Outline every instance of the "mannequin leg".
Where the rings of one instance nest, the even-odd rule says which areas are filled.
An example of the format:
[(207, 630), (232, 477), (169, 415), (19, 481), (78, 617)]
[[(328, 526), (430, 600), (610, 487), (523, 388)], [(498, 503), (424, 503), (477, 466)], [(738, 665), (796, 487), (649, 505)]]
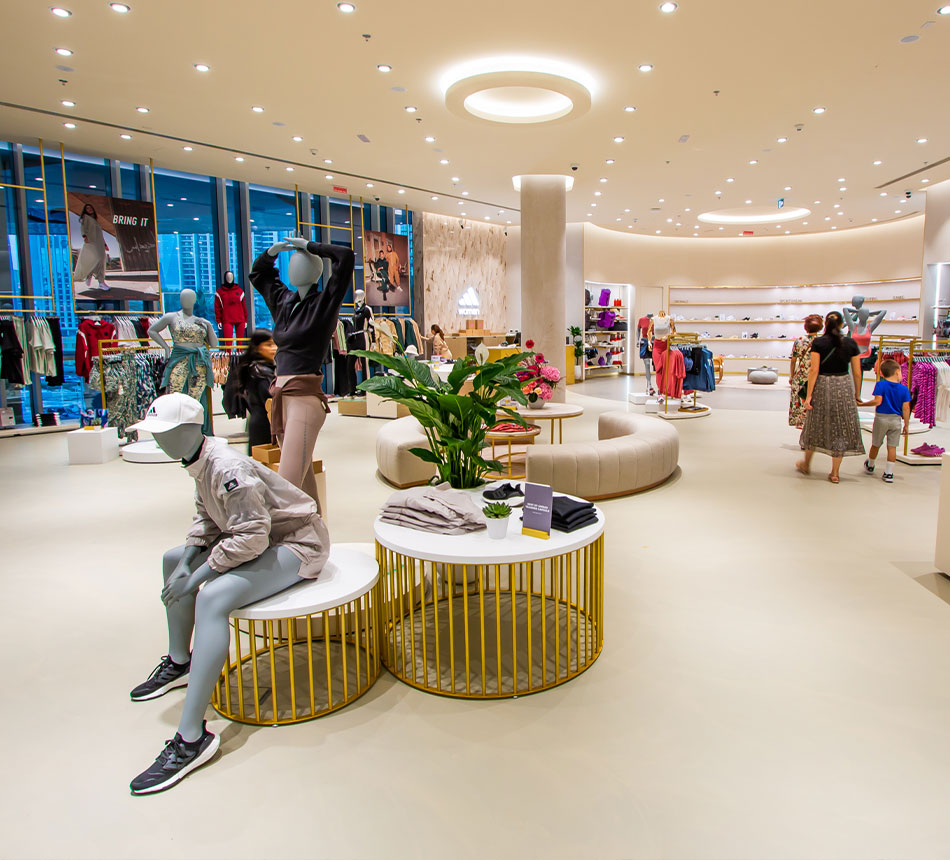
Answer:
[(246, 323), (236, 323), (235, 326), (235, 336), (240, 339), (242, 339), (245, 337), (246, 327)]
[[(191, 595), (166, 608), (169, 647), (168, 653), (172, 660), (179, 664), (186, 663), (189, 659), (191, 648), (191, 640), (195, 622), (195, 596)], [(167, 582), (180, 560), (185, 548), (184, 545), (168, 550), (163, 557), (163, 584)], [(204, 562), (208, 553), (201, 553), (193, 564), (192, 569)]]
[(178, 731), (187, 742), (196, 740), (202, 735), (204, 715), (228, 653), (230, 639), (229, 624), (229, 613), (237, 608), (272, 595), (300, 581), (298, 574), (300, 560), (287, 547), (270, 547), (260, 557), (236, 568), (208, 583), (201, 589), (195, 602), (195, 637), (188, 688)]
[(648, 391), (654, 387), (651, 380), (651, 360), (648, 358), (643, 360), (644, 361), (645, 373), (647, 384), (647, 389)]
[(228, 322), (224, 322), (221, 324), (222, 338), (226, 340), (232, 339), (235, 335), (234, 330), (234, 325)]
[(346, 360), (346, 386), (350, 394), (357, 394), (357, 369), (358, 357), (347, 353)]
[(318, 398), (309, 396), (288, 396), (283, 399), (284, 419), (284, 432), (278, 440), (281, 451), (280, 464), (278, 474), (297, 486), (317, 502), (317, 487), (312, 465), (314, 449), (317, 437), (326, 419), (326, 415)]

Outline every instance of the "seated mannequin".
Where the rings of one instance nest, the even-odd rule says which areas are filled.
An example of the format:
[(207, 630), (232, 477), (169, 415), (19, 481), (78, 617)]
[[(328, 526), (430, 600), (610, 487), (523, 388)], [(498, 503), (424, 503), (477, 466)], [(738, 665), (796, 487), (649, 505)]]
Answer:
[(164, 554), (162, 600), (166, 607), (169, 649), (151, 675), (130, 693), (133, 702), (154, 699), (177, 687), (188, 686), (177, 732), (149, 768), (133, 779), (130, 787), (133, 795), (164, 791), (213, 757), (221, 741), (208, 730), (203, 717), (229, 650), (229, 612), (319, 575), (329, 555), (329, 535), (312, 499), (267, 467), (205, 437), (201, 433), (203, 409), (195, 399), (178, 392), (155, 399), (143, 420), (131, 429), (149, 431), (168, 456), (179, 459), (195, 480), (197, 511), (184, 545), (169, 550)]

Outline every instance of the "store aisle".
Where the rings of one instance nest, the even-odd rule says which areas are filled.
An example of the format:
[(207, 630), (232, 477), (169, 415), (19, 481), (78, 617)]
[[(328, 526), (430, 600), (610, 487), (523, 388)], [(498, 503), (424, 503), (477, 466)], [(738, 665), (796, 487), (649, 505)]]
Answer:
[[(192, 480), (176, 465), (67, 467), (63, 435), (0, 440), (0, 492), (5, 500), (3, 573), (6, 775), (0, 795), (3, 856), (29, 858), (489, 857), (855, 858), (943, 856), (950, 841), (950, 740), (950, 607), (912, 578), (932, 572), (938, 469), (899, 467), (894, 485), (862, 476), (858, 457), (845, 462), (839, 487), (823, 480), (826, 459), (809, 480), (793, 472), (797, 437), (778, 412), (723, 409), (702, 420), (681, 422), (681, 472), (654, 492), (607, 502), (606, 645), (602, 656), (588, 673), (556, 690), (511, 701), (476, 703), (426, 696), (383, 674), (374, 689), (356, 705), (314, 723), (260, 730), (208, 717), (223, 739), (223, 756), (163, 796), (131, 798), (126, 785), (174, 731), (183, 693), (176, 691), (152, 703), (130, 704), (127, 693), (165, 653), (163, 614), (158, 596), (161, 552), (181, 540), (191, 517)], [(391, 491), (374, 476), (372, 450), (378, 421), (331, 415), (317, 446), (329, 466), (330, 532), (335, 541), (370, 540), (374, 512)], [(619, 404), (571, 393), (587, 409), (583, 418), (565, 422), (565, 441), (595, 436), (597, 412)]]

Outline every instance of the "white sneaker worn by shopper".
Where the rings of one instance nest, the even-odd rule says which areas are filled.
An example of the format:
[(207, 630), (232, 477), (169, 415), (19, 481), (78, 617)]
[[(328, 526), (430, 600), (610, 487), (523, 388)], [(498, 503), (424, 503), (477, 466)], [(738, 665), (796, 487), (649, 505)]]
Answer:
[(875, 471), (875, 464), (868, 459), (866, 459), (863, 464), (866, 473), (871, 474)]

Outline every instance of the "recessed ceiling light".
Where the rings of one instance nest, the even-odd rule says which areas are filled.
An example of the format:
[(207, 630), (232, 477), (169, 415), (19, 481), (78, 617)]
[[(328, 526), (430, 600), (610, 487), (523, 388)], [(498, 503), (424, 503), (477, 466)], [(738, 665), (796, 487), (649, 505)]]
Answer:
[(874, 166), (878, 166), (882, 164), (882, 161), (880, 160), (875, 160), (873, 163)]
[(609, 165), (611, 165), (615, 163), (615, 159), (607, 159), (605, 163)]
[(385, 73), (389, 73), (392, 69), (391, 65), (387, 64), (378, 64), (377, 67), (378, 71)]
[(72, 14), (72, 12), (62, 7), (51, 7), (50, 11), (55, 15), (62, 18), (70, 17)]
[(586, 212), (586, 217), (592, 217), (592, 213), (588, 212), (587, 214)]
[(662, 13), (666, 14), (670, 14), (676, 11), (678, 3), (669, 1), (671, 2), (664, 2), (660, 4), (659, 9)]
[(820, 205), (821, 201), (820, 200), (816, 200), (812, 202), (814, 203), (812, 204), (816, 205)]
[(734, 178), (727, 178), (725, 182), (730, 183), (734, 182)]
[(724, 230), (724, 227), (720, 226), (718, 229), (721, 231)]
[(893, 213), (897, 214), (901, 214), (902, 210), (898, 209), (897, 209), (893, 211), (895, 212)]
[(620, 222), (622, 219), (619, 217), (618, 216), (615, 220), (618, 222)]
[(699, 235), (698, 233), (694, 233), (693, 235), (694, 237), (698, 237)]
[(642, 72), (648, 72), (652, 71), (654, 67), (653, 64), (645, 63), (638, 66), (638, 70)]
[(284, 169), (288, 172), (293, 172), (294, 170), (294, 168), (290, 166), (288, 166)]
[(434, 201), (439, 199), (438, 196), (434, 195), (432, 195), (430, 199)]
[(837, 226), (835, 225), (831, 227), (832, 230), (836, 230), (837, 228)]
[(781, 137), (777, 138), (777, 143), (783, 143), (787, 142), (788, 139), (785, 137)]
[(714, 192), (715, 196), (716, 194), (717, 196), (722, 194), (722, 191), (720, 190), (718, 190)]
[(140, 106), (136, 108), (137, 112), (145, 114), (145, 113), (149, 113), (150, 109), (148, 107)]
[(457, 201), (457, 204), (460, 205), (464, 205), (464, 201)]
[(919, 144), (924, 144), (928, 142), (928, 138), (919, 138), (915, 141)]
[(753, 159), (748, 162), (750, 166), (751, 165), (757, 165), (758, 163), (758, 161)]
[(244, 162), (244, 157), (238, 156), (234, 158), (236, 162)]
[(264, 108), (262, 106), (256, 105), (251, 108), (252, 112), (260, 113), (264, 112)]
[(596, 208), (597, 204), (598, 203), (593, 203), (589, 204), (592, 208)]
[(847, 188), (845, 186), (841, 186), (839, 189), (839, 191), (843, 192), (847, 191)]
[(449, 160), (447, 159), (440, 159), (440, 163), (441, 165), (445, 165), (449, 164)]
[(131, 11), (130, 7), (126, 4), (118, 2), (110, 2), (110, 8), (114, 11), (121, 14), (125, 14)]
[(180, 201), (185, 202), (187, 201), (187, 197), (183, 197), (185, 196), (181, 197), (180, 196)]
[(833, 205), (833, 208), (840, 208), (840, 204), (837, 203)]
[(789, 191), (791, 190), (791, 186), (785, 186), (784, 189), (785, 191)]
[(75, 107), (75, 102), (70, 100), (63, 100), (62, 99), (61, 104), (66, 107)]
[(324, 176), (326, 180), (333, 180), (333, 175), (329, 174), (328, 174)]
[(469, 192), (467, 191), (463, 191), (462, 194), (462, 196), (469, 196)]
[(454, 176), (450, 178), (453, 183), (456, 183), (460, 181), (460, 178), (456, 176)]
[(324, 163), (327, 164), (331, 164), (333, 163), (332, 160), (327, 158), (328, 159), (324, 159)]
[(921, 183), (929, 183), (930, 181), (929, 179), (925, 178), (921, 180)]
[(638, 109), (634, 106), (625, 106), (624, 109), (625, 112), (634, 112)]
[(185, 151), (193, 151), (193, 147), (189, 146), (184, 146), (183, 149)]
[(790, 234), (791, 231), (786, 229), (785, 234)]
[(484, 220), (490, 220), (490, 216), (486, 215), (485, 217), (484, 215)]
[(91, 189), (96, 189), (97, 187), (96, 185), (92, 184), (88, 186)]
[(822, 114), (827, 111), (825, 107), (818, 106), (820, 107), (813, 108), (812, 112), (815, 114)]
[(373, 188), (375, 184), (371, 183), (366, 183), (366, 187), (369, 188)]
[(356, 11), (356, 5), (350, 2), (337, 2), (337, 8), (343, 13), (348, 14), (352, 13)]
[(667, 218), (666, 221), (668, 223), (673, 223), (673, 219), (671, 218)]
[(425, 138), (425, 142), (430, 143), (434, 143), (436, 139), (432, 136), (426, 136)]
[(744, 202), (747, 204), (751, 204), (753, 200), (749, 199)]
[(120, 138), (124, 140), (129, 140), (133, 137), (129, 134), (120, 134)]
[(463, 211), (459, 213), (461, 214), (459, 215), (466, 216), (467, 214), (467, 213)]
[(615, 136), (612, 140), (616, 143), (621, 143), (624, 141), (624, 137), (620, 136)]
[(944, 15), (950, 15), (950, 5), (945, 5), (937, 8), (937, 14)]
[(628, 208), (627, 208), (623, 210), (625, 213), (629, 213), (631, 210)]
[(68, 129), (74, 129), (76, 128), (76, 124), (71, 122), (66, 122), (65, 124), (64, 122), (64, 127)]
[(198, 221), (199, 219), (199, 217), (198, 216), (194, 216), (193, 219), (194, 221)]
[(838, 216), (844, 215), (843, 210), (841, 210), (835, 213)]
[(824, 220), (826, 221), (830, 221), (831, 219), (831, 217), (829, 216), (825, 216)]
[(881, 192), (880, 195), (882, 197), (887, 197), (889, 193), (885, 192)]
[(802, 224), (803, 226), (807, 226), (808, 224), (808, 222), (807, 221), (803, 221)]
[(661, 233), (661, 229), (660, 231), (659, 229), (655, 231), (656, 234), (660, 234)]
[(602, 183), (606, 183), (608, 181), (606, 177), (603, 177), (598, 180)]
[(846, 178), (842, 177), (840, 177), (836, 180), (840, 183), (844, 183), (846, 180)]
[(413, 113), (417, 111), (417, 107), (409, 105), (411, 106), (409, 106), (404, 107), (405, 111), (409, 113)]
[(56, 53), (62, 56), (73, 56), (73, 51), (66, 48), (60, 47), (55, 49)]
[(302, 136), (297, 135), (299, 136), (295, 136), (291, 139), (295, 142), (302, 142), (303, 140)]
[(598, 191), (595, 191), (593, 195), (597, 197), (602, 196), (602, 192)]
[(210, 71), (210, 66), (206, 64), (201, 63), (194, 64), (194, 68), (199, 72), (205, 73)]
[(165, 205), (168, 207), (174, 208), (174, 204), (170, 202)]

